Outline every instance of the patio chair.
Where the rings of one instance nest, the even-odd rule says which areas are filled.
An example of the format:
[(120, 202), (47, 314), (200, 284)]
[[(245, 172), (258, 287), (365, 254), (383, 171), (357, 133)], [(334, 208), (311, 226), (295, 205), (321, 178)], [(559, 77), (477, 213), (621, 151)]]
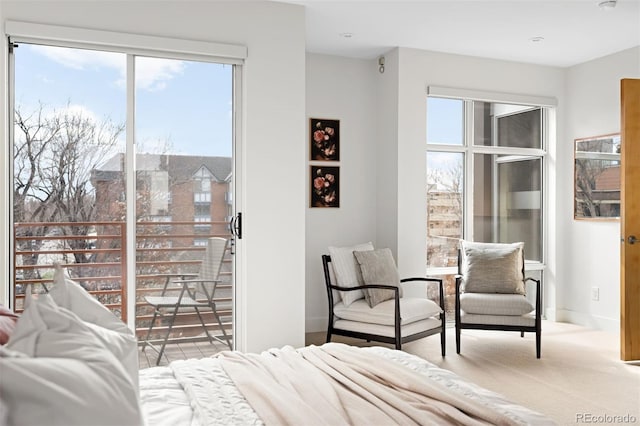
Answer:
[[(199, 275), (193, 278), (179, 279), (174, 280), (168, 279), (163, 289), (161, 296), (149, 296), (145, 297), (146, 302), (154, 308), (154, 314), (145, 339), (142, 350), (144, 351), (147, 345), (157, 350), (149, 341), (158, 316), (169, 318), (166, 332), (158, 353), (156, 365), (160, 362), (179, 311), (184, 310), (196, 313), (207, 337), (211, 343), (215, 341), (225, 344), (232, 350), (231, 339), (224, 328), (217, 310), (215, 298), (216, 289), (220, 281), (219, 276), (228, 242), (225, 238), (213, 237), (208, 240)], [(212, 334), (209, 330), (202, 316), (204, 310), (208, 310), (209, 308), (212, 312), (222, 333), (223, 339)], [(179, 296), (166, 296), (169, 291), (179, 291)], [(169, 283), (174, 283), (175, 287), (169, 287)]]
[[(460, 338), (462, 329), (472, 329), (518, 331), (523, 337), (525, 332), (534, 332), (536, 337), (536, 357), (541, 358), (541, 281), (533, 278), (524, 278), (524, 243), (481, 243), (461, 241), (458, 253), (458, 272), (455, 289), (455, 310), (456, 350), (460, 355)], [(536, 292), (535, 299), (535, 306), (526, 299), (525, 284), (529, 281), (535, 283)]]
[[(440, 333), (441, 355), (445, 356), (446, 351), (445, 316), (443, 282), (440, 278), (417, 277), (400, 279), (390, 249), (374, 250), (363, 245), (349, 248), (330, 248), (331, 255), (322, 255), (324, 274), (328, 299), (329, 313), (326, 341), (330, 343), (332, 335), (339, 335), (394, 344), (399, 351), (405, 343)], [(410, 297), (402, 293), (407, 282), (421, 282), (427, 284), (434, 284), (433, 294), (439, 299), (439, 304), (426, 297)]]

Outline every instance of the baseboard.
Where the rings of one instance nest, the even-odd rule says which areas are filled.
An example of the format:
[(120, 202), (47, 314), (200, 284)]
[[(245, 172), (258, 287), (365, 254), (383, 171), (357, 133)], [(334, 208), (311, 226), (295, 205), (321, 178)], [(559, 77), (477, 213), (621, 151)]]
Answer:
[(604, 331), (611, 332), (620, 332), (620, 324), (619, 320), (609, 318), (600, 316), (592, 315), (574, 311), (560, 309), (555, 311), (555, 315), (549, 315), (550, 317), (555, 316), (555, 321), (560, 322), (566, 322)]

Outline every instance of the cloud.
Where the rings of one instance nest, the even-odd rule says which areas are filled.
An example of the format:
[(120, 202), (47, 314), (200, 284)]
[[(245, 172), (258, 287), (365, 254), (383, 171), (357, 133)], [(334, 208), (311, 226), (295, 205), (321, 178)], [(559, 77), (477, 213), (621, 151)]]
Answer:
[(184, 61), (144, 57), (139, 57), (136, 61), (136, 87), (140, 89), (151, 91), (159, 91), (166, 88), (168, 82), (176, 76), (183, 74), (186, 65)]
[[(126, 80), (126, 55), (119, 53), (91, 50), (39, 45), (30, 45), (32, 50), (63, 66), (77, 70), (97, 70), (103, 68), (118, 71), (119, 77), (114, 83), (118, 87), (125, 88)], [(186, 66), (184, 61), (168, 59), (144, 57), (136, 57), (136, 87), (141, 90), (154, 91), (160, 91), (165, 89), (171, 79), (183, 73)], [(51, 80), (46, 75), (41, 78)]]

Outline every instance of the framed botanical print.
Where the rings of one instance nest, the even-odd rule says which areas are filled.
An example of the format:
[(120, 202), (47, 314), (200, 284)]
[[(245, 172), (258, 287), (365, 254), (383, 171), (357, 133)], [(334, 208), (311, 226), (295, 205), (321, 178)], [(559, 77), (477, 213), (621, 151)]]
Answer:
[(339, 191), (340, 177), (340, 170), (339, 166), (320, 166), (312, 165), (310, 168), (310, 207), (340, 207), (340, 195)]
[(339, 161), (340, 157), (340, 120), (312, 118), (310, 120), (309, 140), (310, 144), (310, 161)]

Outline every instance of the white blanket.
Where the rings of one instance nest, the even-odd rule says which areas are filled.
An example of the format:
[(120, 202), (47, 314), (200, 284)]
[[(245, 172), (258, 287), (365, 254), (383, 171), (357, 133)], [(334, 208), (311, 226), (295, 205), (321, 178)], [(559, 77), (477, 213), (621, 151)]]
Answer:
[[(174, 361), (169, 367), (156, 367), (140, 371), (142, 408), (148, 425), (261, 425), (262, 420), (223, 368), (220, 358), (206, 358), (201, 360)], [(402, 352), (380, 347), (355, 349), (377, 365), (391, 359), (396, 365), (401, 365), (421, 382), (430, 383), (429, 387), (448, 394), (447, 398), (464, 401), (467, 412), (470, 407), (478, 412), (469, 412), (460, 420), (452, 420), (448, 423), (472, 424), (480, 417), (478, 413), (489, 413), (493, 421), (498, 420), (507, 424), (549, 425), (554, 423), (545, 417), (526, 408), (509, 402), (499, 395), (470, 383), (451, 372), (444, 370), (417, 357)], [(283, 397), (283, 393), (270, 390), (266, 399), (281, 400), (290, 405), (293, 401)], [(390, 415), (393, 423), (405, 423), (404, 418), (397, 418), (395, 413)], [(290, 348), (283, 351), (291, 355), (299, 353)], [(274, 350), (261, 356), (274, 358)], [(310, 424), (312, 417), (306, 416), (304, 424)], [(308, 382), (308, 376), (301, 376), (303, 384)], [(416, 415), (418, 424), (423, 417)], [(277, 386), (292, 386), (289, 380), (286, 385)], [(354, 417), (353, 424), (359, 421)], [(427, 422), (428, 416), (422, 421)]]

